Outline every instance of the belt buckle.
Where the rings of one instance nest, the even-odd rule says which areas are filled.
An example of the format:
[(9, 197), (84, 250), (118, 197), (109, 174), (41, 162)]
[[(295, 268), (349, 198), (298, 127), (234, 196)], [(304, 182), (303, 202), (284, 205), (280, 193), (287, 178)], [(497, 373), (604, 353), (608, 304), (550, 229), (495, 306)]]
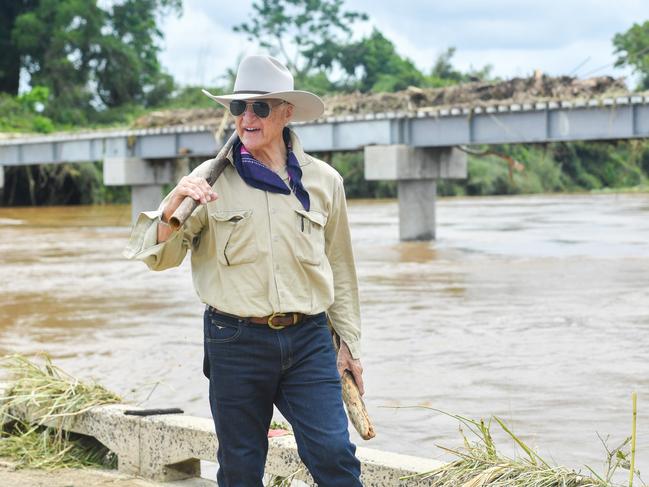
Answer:
[(276, 325), (271, 321), (277, 316), (281, 317), (286, 316), (286, 313), (285, 313), (276, 312), (269, 316), (268, 321), (267, 323), (270, 328), (276, 330), (280, 330), (284, 329), (287, 325)]

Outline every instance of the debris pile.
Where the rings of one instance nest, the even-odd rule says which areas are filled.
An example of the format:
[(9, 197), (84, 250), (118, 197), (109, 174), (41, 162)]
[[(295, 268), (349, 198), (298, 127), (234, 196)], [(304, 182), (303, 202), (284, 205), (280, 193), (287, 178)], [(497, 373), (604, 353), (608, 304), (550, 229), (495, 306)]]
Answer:
[(604, 96), (614, 96), (629, 92), (622, 80), (609, 77), (600, 77), (581, 80), (567, 76), (557, 77), (541, 76), (514, 79), (498, 82), (475, 82), (439, 88), (424, 88), (410, 87), (403, 91), (392, 93), (361, 94), (357, 93), (336, 95), (325, 100), (327, 115), (340, 115), (348, 113), (361, 113), (383, 111), (409, 111), (444, 108), (473, 106), (487, 106), (497, 104), (509, 104), (555, 100), (588, 99)]
[[(591, 78), (583, 80), (568, 76), (552, 77), (537, 72), (534, 76), (497, 82), (474, 82), (439, 88), (421, 88), (412, 86), (405, 90), (392, 93), (374, 93), (364, 94), (359, 92), (335, 94), (324, 98), (325, 106), (324, 117), (341, 115), (401, 111), (409, 112), (442, 108), (487, 106), (501, 104), (532, 103), (541, 101), (587, 99), (628, 95), (629, 91), (623, 80), (605, 76)], [(218, 126), (225, 112), (219, 105), (212, 109), (183, 109), (152, 112), (136, 120), (132, 128), (152, 128), (179, 125), (199, 125)]]
[(156, 128), (181, 125), (199, 125), (218, 126), (220, 123), (224, 114), (224, 109), (215, 107), (208, 109), (183, 109), (163, 110), (150, 112), (136, 119), (131, 126), (131, 128)]

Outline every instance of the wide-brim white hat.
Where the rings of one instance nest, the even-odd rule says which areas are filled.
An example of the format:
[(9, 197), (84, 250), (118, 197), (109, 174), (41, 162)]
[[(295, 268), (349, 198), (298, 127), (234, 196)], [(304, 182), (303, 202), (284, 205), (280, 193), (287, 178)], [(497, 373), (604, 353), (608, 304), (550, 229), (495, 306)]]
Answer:
[(233, 94), (216, 96), (203, 89), (204, 94), (228, 108), (231, 101), (238, 100), (282, 99), (294, 105), (292, 121), (309, 121), (320, 117), (324, 111), (324, 102), (316, 95), (306, 91), (294, 90), (294, 80), (292, 75), (286, 67), (278, 60), (270, 56), (254, 55), (243, 58), (238, 69)]

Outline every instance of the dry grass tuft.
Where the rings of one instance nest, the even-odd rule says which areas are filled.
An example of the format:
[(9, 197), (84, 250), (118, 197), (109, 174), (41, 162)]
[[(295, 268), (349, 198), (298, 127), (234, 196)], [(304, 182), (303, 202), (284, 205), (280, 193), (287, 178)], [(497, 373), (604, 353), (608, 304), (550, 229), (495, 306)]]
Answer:
[[(501, 419), (494, 417), (487, 422), (483, 420), (477, 421), (431, 408), (427, 408), (451, 416), (460, 422), (460, 429), (464, 442), (464, 447), (460, 449), (441, 448), (455, 456), (455, 460), (427, 473), (406, 477), (402, 480), (427, 480), (433, 487), (616, 487), (612, 480), (617, 469), (629, 469), (627, 448), (631, 438), (627, 439), (615, 449), (609, 449), (604, 442), (607, 453), (607, 471), (600, 476), (588, 466), (588, 475), (574, 470), (558, 466), (552, 466), (542, 458), (519, 438), (511, 430)], [(498, 452), (491, 433), (492, 421), (496, 423), (518, 446), (524, 453), (523, 457), (509, 458)], [(464, 433), (464, 429), (468, 430), (477, 441), (470, 441)], [(640, 479), (639, 472), (634, 472), (631, 476)]]
[[(0, 401), (0, 424), (6, 425), (0, 433), (0, 456), (8, 457), (15, 461), (18, 468), (42, 468), (46, 469), (109, 466), (114, 466), (116, 459), (104, 446), (93, 440), (69, 433), (63, 429), (65, 422), (97, 405), (121, 402), (121, 398), (116, 394), (93, 382), (82, 382), (52, 364), (48, 357), (43, 357), (43, 364), (39, 365), (20, 355), (12, 355), (2, 359), (2, 366), (10, 373), (11, 381)], [(23, 419), (25, 411), (29, 411), (29, 420)]]

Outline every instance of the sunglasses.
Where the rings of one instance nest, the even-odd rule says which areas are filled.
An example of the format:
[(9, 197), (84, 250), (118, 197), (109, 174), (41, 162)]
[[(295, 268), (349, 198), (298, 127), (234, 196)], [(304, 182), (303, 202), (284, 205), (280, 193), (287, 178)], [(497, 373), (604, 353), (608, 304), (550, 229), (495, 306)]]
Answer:
[(251, 105), (254, 113), (260, 118), (265, 118), (269, 116), (271, 112), (271, 109), (287, 102), (283, 101), (272, 105), (265, 101), (261, 101), (247, 102), (243, 100), (232, 100), (229, 105), (229, 109), (232, 115), (236, 117), (244, 114), (248, 105)]

